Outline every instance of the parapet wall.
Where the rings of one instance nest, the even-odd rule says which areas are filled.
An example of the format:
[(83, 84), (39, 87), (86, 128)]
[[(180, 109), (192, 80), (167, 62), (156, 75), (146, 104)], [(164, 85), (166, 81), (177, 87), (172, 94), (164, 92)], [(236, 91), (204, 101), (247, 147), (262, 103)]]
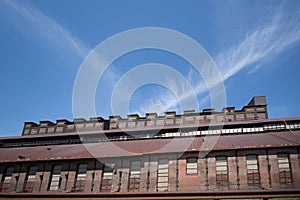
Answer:
[(82, 118), (78, 118), (71, 122), (67, 120), (58, 120), (54, 123), (49, 121), (40, 121), (40, 125), (33, 122), (25, 122), (22, 135), (49, 134), (79, 131), (91, 131), (117, 129), (153, 128), (155, 127), (187, 125), (196, 125), (212, 123), (217, 123), (237, 121), (247, 121), (263, 119), (267, 119), (268, 117), (266, 105), (266, 99), (263, 95), (252, 99), (247, 106), (245, 106), (240, 110), (235, 110), (235, 107), (227, 107), (218, 112), (213, 109), (205, 109), (201, 112), (195, 112), (195, 110), (190, 110), (186, 111), (182, 114), (177, 115), (176, 112), (165, 112), (165, 115), (159, 116), (155, 113), (147, 113), (145, 117), (140, 117), (139, 115), (135, 114), (128, 115), (126, 119), (119, 116), (110, 116), (108, 120), (106, 120), (100, 117), (93, 117), (88, 120)]

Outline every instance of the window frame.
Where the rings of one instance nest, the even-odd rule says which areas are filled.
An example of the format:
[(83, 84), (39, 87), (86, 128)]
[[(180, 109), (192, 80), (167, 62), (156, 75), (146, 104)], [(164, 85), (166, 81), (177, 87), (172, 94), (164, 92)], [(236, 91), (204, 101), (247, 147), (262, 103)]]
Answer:
[[(259, 164), (258, 155), (254, 154), (248, 154), (250, 155), (246, 155), (246, 161), (247, 179), (247, 184), (249, 189), (260, 189), (261, 187), (261, 179), (260, 175)], [(254, 163), (253, 165), (253, 161), (256, 161), (255, 165)], [(255, 166), (254, 168), (252, 167)], [(254, 158), (256, 159), (253, 159)]]
[[(60, 189), (61, 183), (61, 177), (62, 165), (58, 164), (54, 164), (56, 165), (53, 165), (51, 173), (50, 181), (49, 182), (48, 191), (58, 191)], [(54, 178), (58, 180), (56, 180), (54, 182)], [(52, 189), (56, 187), (57, 187), (57, 189)], [(55, 169), (57, 167), (60, 169)], [(54, 186), (54, 183), (57, 183), (57, 185), (55, 184)], [(55, 172), (55, 170), (57, 171), (59, 172)]]
[[(228, 164), (228, 157), (223, 155), (220, 155), (215, 157), (216, 164), (216, 185), (218, 189), (224, 190), (224, 189), (228, 190), (229, 188), (229, 181)], [(221, 167), (226, 167), (226, 170), (219, 170), (217, 169)], [(226, 165), (218, 164), (218, 159), (220, 164), (221, 163), (225, 161)], [(226, 159), (221, 159), (221, 158), (225, 158)], [(221, 177), (221, 179), (218, 178)]]
[[(190, 157), (186, 158), (186, 175), (197, 175), (198, 173), (198, 157)], [(189, 167), (189, 163), (190, 165), (193, 164), (197, 166), (195, 167)], [(196, 172), (192, 173), (194, 172), (188, 172), (192, 170), (196, 170)], [(191, 160), (195, 160), (195, 162), (191, 162)]]
[[(79, 163), (77, 166), (76, 175), (74, 183), (74, 191), (77, 192), (84, 192), (85, 187), (85, 183), (87, 176), (88, 167), (88, 163)], [(84, 168), (80, 167), (82, 166), (86, 166)], [(83, 172), (85, 173), (82, 173)]]
[[(140, 190), (141, 176), (141, 172), (142, 162), (139, 160), (135, 160), (130, 162), (130, 170), (128, 182), (128, 191), (131, 192), (139, 192)], [(138, 165), (139, 167), (137, 168), (132, 167), (134, 166), (136, 166), (132, 163), (139, 163)]]
[[(37, 175), (38, 167), (37, 165), (32, 165), (28, 167), (28, 169), (24, 183), (23, 190), (25, 192), (32, 192), (34, 187), (35, 182), (36, 184), (36, 179)], [(33, 172), (35, 173), (32, 173)]]
[(107, 164), (103, 164), (103, 169), (101, 181), (100, 188), (100, 192), (111, 192), (112, 188), (112, 182), (114, 174), (115, 164), (113, 163), (105, 163)]
[[(164, 192), (169, 190), (169, 159), (167, 158), (163, 158), (158, 160), (157, 171), (157, 183), (156, 181), (157, 191), (160, 192)], [(163, 179), (164, 180), (164, 181), (159, 181), (159, 179)], [(165, 180), (164, 179), (166, 179), (166, 182)]]
[[(10, 187), (12, 182), (12, 178), (14, 171), (15, 170), (13, 166), (7, 166), (5, 170), (5, 173), (2, 178), (0, 188), (0, 192), (8, 192), (10, 191)], [(9, 169), (11, 170), (8, 170)]]
[[(277, 154), (278, 173), (279, 179), (279, 183), (281, 188), (288, 188), (292, 187), (293, 183), (292, 171), (291, 170), (290, 154), (285, 152), (282, 152)], [(284, 154), (285, 158), (286, 156), (287, 162), (280, 162), (280, 160), (283, 160), (282, 158), (280, 159), (281, 155), (282, 157)], [(280, 168), (280, 165), (285, 165), (285, 167), (287, 163), (288, 164), (288, 168)], [(281, 177), (281, 175), (282, 174), (285, 176)], [(285, 179), (284, 180), (284, 181), (281, 180)], [(287, 181), (288, 180), (290, 181)]]

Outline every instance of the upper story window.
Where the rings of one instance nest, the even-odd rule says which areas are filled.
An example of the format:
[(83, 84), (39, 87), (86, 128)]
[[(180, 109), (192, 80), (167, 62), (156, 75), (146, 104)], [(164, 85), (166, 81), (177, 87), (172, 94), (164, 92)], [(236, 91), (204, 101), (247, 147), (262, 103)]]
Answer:
[(284, 123), (273, 123), (271, 124), (265, 124), (264, 126), (264, 130), (269, 131), (283, 130), (287, 128), (286, 127)]
[(112, 182), (113, 174), (114, 164), (108, 163), (106, 164), (105, 165), (103, 171), (102, 181), (100, 191), (103, 192), (111, 192), (112, 186)]
[(13, 167), (8, 167), (6, 170), (4, 177), (2, 179), (0, 191), (3, 192), (9, 192), (10, 190), (10, 186), (12, 178), (13, 170), (14, 170)]
[(286, 125), (287, 127), (287, 129), (300, 129), (300, 122), (290, 122)]
[(79, 164), (78, 166), (75, 182), (74, 190), (79, 192), (83, 192), (84, 191), (85, 181), (86, 179), (87, 165), (86, 163), (82, 163), (84, 164)]
[(37, 169), (37, 166), (33, 166), (29, 167), (27, 175), (25, 181), (24, 188), (24, 192), (32, 192), (35, 182)]
[(225, 156), (219, 156), (217, 157), (216, 158), (216, 179), (217, 187), (220, 189), (228, 189), (229, 187), (228, 173), (227, 162), (227, 157)]
[(54, 165), (53, 170), (52, 168), (52, 172), (51, 179), (49, 189), (51, 191), (55, 191), (59, 189), (60, 188), (61, 178), (61, 172), (62, 166), (60, 165)]
[(289, 155), (285, 153), (281, 153), (276, 157), (278, 157), (278, 161), (279, 177), (280, 186), (284, 188), (293, 186), (292, 185), (292, 179), (290, 167)]
[(157, 191), (168, 191), (168, 176), (169, 170), (168, 171), (169, 164), (168, 166), (169, 160), (167, 159), (160, 159), (158, 162), (158, 174), (157, 187)]
[(197, 163), (198, 159), (197, 157), (189, 157), (191, 158), (187, 158), (186, 161), (186, 174), (190, 175), (191, 174), (198, 174), (198, 167)]
[(247, 182), (250, 190), (251, 189), (256, 189), (260, 188), (260, 180), (258, 164), (257, 156), (255, 155), (249, 155), (246, 157), (247, 171)]
[(132, 192), (138, 192), (140, 187), (140, 177), (141, 165), (141, 161), (133, 161), (132, 160), (130, 169), (129, 186), (129, 191)]

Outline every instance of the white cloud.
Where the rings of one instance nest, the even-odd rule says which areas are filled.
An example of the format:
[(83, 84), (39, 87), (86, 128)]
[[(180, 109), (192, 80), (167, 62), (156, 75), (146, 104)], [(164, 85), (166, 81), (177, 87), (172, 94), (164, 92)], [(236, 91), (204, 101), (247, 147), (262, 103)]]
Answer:
[[(288, 12), (284, 1), (276, 11), (274, 17), (268, 22), (259, 24), (256, 29), (247, 33), (244, 40), (227, 50), (223, 51), (216, 57), (215, 61), (219, 69), (224, 81), (237, 74), (241, 70), (246, 68), (252, 66), (249, 72), (252, 73), (260, 69), (264, 63), (272, 60), (277, 55), (289, 48), (300, 40), (300, 14), (297, 13), (292, 16), (287, 16)], [(36, 8), (29, 5), (22, 4), (16, 1), (10, 0), (2, 0), (0, 3), (16, 13), (28, 24), (28, 28), (41, 38), (47, 40), (55, 49), (71, 51), (80, 57), (84, 58), (91, 49), (72, 34), (69, 30), (58, 23), (53, 19), (43, 13)], [(180, 101), (187, 101), (196, 94), (198, 96), (206, 94), (207, 88), (205, 84), (195, 72), (194, 70), (189, 70), (186, 77), (194, 89), (194, 92), (187, 89), (190, 88), (185, 81), (168, 79), (169, 83), (178, 85), (176, 94), (179, 94), (175, 100), (173, 93), (166, 93), (163, 91), (157, 91), (155, 95), (147, 96), (148, 99), (143, 103), (139, 102), (138, 113), (143, 114), (152, 110), (159, 108), (152, 105), (160, 105), (158, 112), (170, 110), (174, 110), (179, 111), (183, 109), (197, 109), (194, 104), (189, 108), (180, 108)], [(115, 83), (120, 76), (118, 72), (113, 70), (112, 72), (107, 74), (108, 82)], [(23, 29), (24, 25), (17, 21), (14, 21), (19, 28)], [(209, 101), (210, 97), (206, 96), (199, 104)]]
[(241, 70), (251, 65), (253, 68), (249, 70), (252, 73), (259, 69), (264, 63), (272, 60), (275, 56), (284, 51), (296, 43), (300, 41), (300, 20), (299, 13), (297, 13), (291, 18), (286, 16), (289, 11), (284, 7), (286, 7), (284, 2), (276, 11), (276, 15), (269, 22), (261, 24), (254, 30), (247, 34), (244, 40), (237, 45), (219, 54), (216, 59), (216, 63), (220, 70), (223, 77), (224, 81), (238, 73)]
[[(256, 29), (251, 31), (246, 34), (245, 39), (238, 44), (232, 47), (228, 50), (223, 51), (216, 57), (215, 61), (220, 71), (224, 82), (231, 77), (238, 74), (239, 71), (250, 66), (252, 66), (248, 73), (253, 73), (263, 67), (265, 63), (273, 60), (277, 56), (300, 41), (300, 13), (294, 13), (290, 14), (285, 1), (279, 7), (275, 9), (275, 14), (270, 21), (258, 25)], [(161, 105), (163, 111), (167, 111), (171, 108), (175, 108), (176, 111), (180, 111), (179, 101), (186, 101), (194, 94), (190, 91), (185, 89), (185, 82), (181, 82), (177, 80), (173, 83), (181, 85), (182, 89), (179, 93), (178, 99), (174, 99), (171, 94), (160, 93), (158, 92), (144, 103), (141, 107), (140, 112), (145, 112), (150, 109), (152, 105), (157, 104)], [(199, 96), (207, 93), (208, 90), (204, 82), (200, 80), (198, 75), (195, 75), (195, 71), (190, 70), (186, 76), (193, 87), (195, 93)], [(201, 100), (200, 104), (208, 102), (211, 97), (207, 95)], [(194, 109), (192, 104), (190, 109)]]
[[(139, 115), (143, 115), (149, 112), (156, 112), (160, 115), (167, 111), (175, 111), (180, 112), (184, 110), (198, 109), (200, 105), (196, 104), (193, 100), (197, 95), (203, 92), (207, 91), (206, 85), (201, 81), (201, 77), (196, 72), (196, 70), (189, 66), (189, 70), (187, 74), (186, 79), (174, 79), (174, 77), (169, 77), (167, 73), (165, 76), (167, 77), (164, 80), (166, 85), (173, 86), (167, 89), (171, 90), (169, 91), (158, 89), (152, 94), (147, 95), (151, 97), (146, 99), (145, 102), (139, 102), (140, 106), (138, 107), (137, 111), (132, 111), (138, 113)], [(209, 95), (197, 103), (201, 104), (209, 100)], [(190, 89), (193, 88), (193, 90)]]
[(36, 8), (28, 5), (22, 4), (16, 1), (12, 0), (3, 0), (5, 1), (0, 1), (4, 6), (14, 13), (21, 17), (14, 21), (14, 24), (18, 27), (16, 28), (24, 29), (24, 22), (26, 27), (26, 28), (36, 35), (49, 42), (49, 44), (53, 45), (56, 50), (64, 50), (71, 51), (81, 57), (85, 57), (90, 50), (87, 46), (73, 35), (71, 33), (68, 29), (62, 26), (53, 19), (49, 17), (40, 11)]

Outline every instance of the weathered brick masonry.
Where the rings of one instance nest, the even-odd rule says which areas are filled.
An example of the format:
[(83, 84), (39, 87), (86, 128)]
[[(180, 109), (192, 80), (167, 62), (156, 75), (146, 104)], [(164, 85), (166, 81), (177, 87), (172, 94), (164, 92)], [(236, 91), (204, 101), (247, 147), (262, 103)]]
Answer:
[(0, 138), (0, 198), (10, 199), (19, 198), (41, 198), (56, 199), (73, 198), (82, 199), (115, 198), (129, 199), (138, 198), (192, 199), (207, 198), (260, 198), (283, 197), (300, 197), (300, 118), (278, 119), (268, 119), (265, 97), (254, 97), (248, 105), (239, 110), (229, 106), (218, 113), (212, 109), (206, 109), (199, 113), (192, 111), (185, 111), (183, 115), (178, 115), (174, 112), (168, 112), (163, 116), (158, 116), (153, 113), (148, 113), (145, 118), (137, 115), (130, 115), (125, 119), (118, 116), (113, 116), (108, 120), (96, 117), (89, 120), (81, 119), (75, 119), (73, 123), (66, 120), (59, 120), (55, 123), (47, 121), (42, 121), (38, 124), (31, 122), (25, 123), (21, 137)]

